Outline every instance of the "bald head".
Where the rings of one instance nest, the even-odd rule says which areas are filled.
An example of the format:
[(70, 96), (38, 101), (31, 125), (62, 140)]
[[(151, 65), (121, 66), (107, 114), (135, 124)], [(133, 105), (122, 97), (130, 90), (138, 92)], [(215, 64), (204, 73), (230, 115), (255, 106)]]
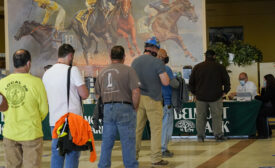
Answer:
[(243, 80), (246, 82), (248, 81), (248, 78), (247, 73), (243, 72), (242, 71), (239, 75), (239, 79), (240, 81)]
[(19, 49), (21, 50), (18, 50), (14, 53), (13, 58), (14, 67), (17, 68), (23, 67), (28, 63), (26, 62), (31, 61), (31, 56), (29, 52), (29, 51), (23, 49)]

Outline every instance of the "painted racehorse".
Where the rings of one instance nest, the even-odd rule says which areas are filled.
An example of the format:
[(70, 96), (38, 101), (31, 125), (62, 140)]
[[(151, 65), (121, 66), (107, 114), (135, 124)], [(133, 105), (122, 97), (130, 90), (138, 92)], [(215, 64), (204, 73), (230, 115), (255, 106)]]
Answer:
[(116, 9), (114, 9), (114, 13), (115, 13), (112, 20), (112, 25), (116, 24), (115, 28), (118, 35), (123, 37), (127, 42), (129, 50), (131, 56), (135, 56), (135, 52), (133, 51), (131, 43), (129, 38), (129, 34), (131, 37), (133, 46), (134, 46), (138, 55), (140, 55), (140, 50), (138, 47), (136, 39), (136, 33), (135, 24), (133, 16), (131, 12), (131, 0), (118, 0), (117, 3), (118, 3)]
[(160, 41), (160, 42), (168, 40), (172, 40), (176, 42), (182, 49), (183, 50), (186, 57), (190, 57), (193, 61), (196, 61), (196, 58), (192, 56), (192, 55), (188, 50), (185, 45), (181, 36), (179, 35), (178, 30), (177, 23), (181, 16), (185, 16), (186, 17), (193, 22), (197, 22), (198, 18), (195, 12), (194, 6), (192, 6), (191, 2), (188, 0), (176, 0), (170, 4), (170, 9), (166, 12), (158, 14), (152, 24), (152, 29), (155, 35)]
[[(150, 31), (158, 38), (160, 42), (163, 42), (168, 40), (172, 40), (176, 42), (182, 49), (184, 52), (185, 56), (190, 58), (194, 61), (198, 60), (194, 57), (192, 55), (188, 50), (184, 43), (182, 38), (180, 34), (179, 36), (177, 24), (179, 19), (183, 16), (187, 17), (187, 18), (193, 22), (197, 22), (198, 18), (195, 12), (194, 5), (193, 7), (189, 0), (175, 0), (175, 1), (169, 4), (168, 9), (163, 12), (160, 11), (155, 17), (152, 21), (151, 30), (149, 26), (149, 28), (143, 24), (146, 18), (146, 17), (140, 19), (139, 22), (139, 27), (141, 26), (145, 26), (139, 29), (140, 33), (144, 35), (144, 38), (148, 38), (151, 34)], [(143, 32), (144, 30), (148, 30), (148, 32)]]
[(83, 54), (87, 65), (89, 64), (88, 59), (88, 51), (92, 46), (92, 41), (95, 41), (95, 47), (94, 54), (98, 54), (98, 44), (100, 41), (100, 37), (104, 41), (106, 45), (108, 50), (112, 47), (114, 38), (113, 36), (112, 38), (109, 32), (110, 27), (107, 24), (107, 23), (104, 11), (104, 6), (103, 1), (99, 0), (96, 1), (95, 7), (91, 14), (88, 15), (87, 25), (83, 25), (77, 18), (80, 12), (83, 12), (83, 10), (78, 11), (75, 15), (70, 25), (67, 29), (71, 29), (72, 28), (81, 44), (83, 50)]
[(21, 27), (18, 30), (15, 36), (14, 35), (15, 40), (19, 40), (24, 36), (30, 35), (31, 36), (40, 44), (41, 48), (40, 53), (43, 53), (48, 52), (53, 53), (57, 51), (57, 46), (56, 42), (57, 42), (54, 38), (53, 33), (55, 29), (51, 27), (46, 25), (47, 26), (41, 25), (41, 24), (34, 21), (25, 21)]

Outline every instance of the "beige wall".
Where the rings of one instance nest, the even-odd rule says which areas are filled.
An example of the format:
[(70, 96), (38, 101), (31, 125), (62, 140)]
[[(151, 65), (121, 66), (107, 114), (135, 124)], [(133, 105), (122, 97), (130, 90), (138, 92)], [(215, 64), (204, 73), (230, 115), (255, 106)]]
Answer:
[(244, 32), (244, 41), (253, 45), (256, 45), (263, 53), (265, 63), (266, 62), (270, 62), (275, 61), (275, 45), (274, 47), (275, 39), (275, 1), (270, 1), (260, 0), (257, 2), (244, 2), (222, 3), (213, 3), (207, 4), (206, 9), (206, 15), (207, 13), (206, 19), (207, 27), (232, 26), (243, 26)]

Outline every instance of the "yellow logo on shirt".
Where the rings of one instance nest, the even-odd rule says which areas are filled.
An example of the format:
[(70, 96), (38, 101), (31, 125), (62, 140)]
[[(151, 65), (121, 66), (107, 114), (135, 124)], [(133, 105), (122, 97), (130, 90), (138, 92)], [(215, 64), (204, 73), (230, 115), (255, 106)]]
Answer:
[(8, 84), (6, 89), (7, 93), (7, 97), (9, 104), (12, 108), (17, 108), (24, 104), (25, 95), (28, 90), (25, 85), (23, 87), (20, 81), (13, 81)]

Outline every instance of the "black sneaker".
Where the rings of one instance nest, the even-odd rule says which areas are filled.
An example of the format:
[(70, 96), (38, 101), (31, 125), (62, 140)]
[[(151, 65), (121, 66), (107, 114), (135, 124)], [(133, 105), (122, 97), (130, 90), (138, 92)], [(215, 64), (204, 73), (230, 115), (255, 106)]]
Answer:
[(173, 157), (174, 153), (173, 153), (168, 150), (167, 150), (163, 152), (162, 153), (162, 157), (166, 158), (170, 158)]
[(257, 139), (257, 137), (254, 133), (253, 135), (249, 135), (248, 138), (249, 139)]
[(220, 142), (228, 140), (226, 139), (228, 138), (223, 135), (219, 136), (217, 136), (215, 137), (217, 142)]
[(198, 136), (197, 138), (198, 142), (204, 142), (204, 136)]
[(152, 163), (152, 165), (159, 166), (169, 165), (167, 164), (170, 162), (163, 160), (160, 161), (155, 163)]
[(256, 139), (268, 139), (268, 136), (258, 135)]

